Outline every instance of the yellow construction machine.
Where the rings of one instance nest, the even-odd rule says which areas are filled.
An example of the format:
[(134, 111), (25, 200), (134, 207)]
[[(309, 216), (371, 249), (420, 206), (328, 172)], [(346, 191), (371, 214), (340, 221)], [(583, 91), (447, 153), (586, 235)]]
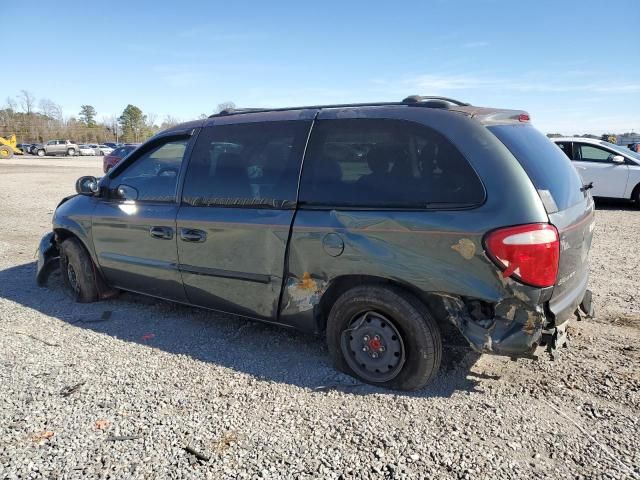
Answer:
[(22, 155), (23, 153), (17, 146), (15, 133), (7, 138), (1, 137), (0, 135), (0, 160), (5, 159), (11, 158), (15, 154)]

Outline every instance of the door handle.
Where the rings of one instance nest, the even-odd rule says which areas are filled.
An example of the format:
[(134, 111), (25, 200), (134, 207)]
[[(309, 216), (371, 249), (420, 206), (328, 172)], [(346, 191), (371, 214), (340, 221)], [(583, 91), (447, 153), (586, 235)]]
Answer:
[(169, 240), (173, 238), (173, 231), (172, 227), (158, 226), (151, 227), (149, 232), (152, 238), (163, 239)]
[(207, 235), (205, 231), (200, 230), (196, 229), (182, 228), (180, 231), (180, 239), (186, 242), (201, 243), (205, 241)]

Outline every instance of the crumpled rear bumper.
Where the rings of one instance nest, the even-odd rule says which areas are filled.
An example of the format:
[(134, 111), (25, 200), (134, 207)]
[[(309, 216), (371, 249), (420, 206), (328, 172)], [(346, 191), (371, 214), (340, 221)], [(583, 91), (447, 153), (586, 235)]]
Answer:
[(55, 241), (55, 236), (53, 232), (49, 232), (41, 238), (37, 253), (37, 269), (36, 278), (38, 286), (42, 286), (46, 285), (48, 277), (52, 271), (59, 267), (59, 250)]
[(473, 302), (466, 302), (459, 297), (447, 296), (442, 299), (447, 318), (455, 324), (474, 350), (483, 353), (491, 353), (513, 357), (532, 357), (539, 346), (545, 346), (553, 355), (557, 349), (565, 346), (567, 338), (567, 328), (570, 319), (575, 317), (581, 313), (586, 316), (594, 315), (591, 300), (591, 291), (585, 288), (571, 305), (572, 312), (563, 312), (562, 317), (554, 317), (552, 312), (547, 313), (544, 304), (532, 304), (516, 297), (509, 298), (493, 305), (493, 315), (482, 316), (473, 307)]

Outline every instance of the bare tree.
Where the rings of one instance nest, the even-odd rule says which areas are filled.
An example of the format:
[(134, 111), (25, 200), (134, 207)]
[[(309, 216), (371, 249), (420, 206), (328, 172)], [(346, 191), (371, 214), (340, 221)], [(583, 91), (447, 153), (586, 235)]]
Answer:
[(160, 126), (161, 129), (165, 129), (176, 125), (181, 122), (176, 118), (170, 115), (166, 115), (161, 125)]
[(227, 101), (219, 104), (218, 104), (217, 108), (216, 113), (219, 113), (225, 110), (230, 109), (235, 109), (236, 107), (235, 103), (231, 101)]
[(17, 110), (17, 103), (15, 99), (11, 97), (7, 97), (6, 100), (6, 108), (10, 110), (15, 111)]
[(147, 128), (154, 130), (153, 129), (157, 128), (156, 124), (157, 116), (157, 115), (153, 113), (147, 113), (146, 116), (146, 123), (145, 121)]
[(21, 90), (18, 96), (21, 106), (24, 112), (29, 115), (33, 112), (35, 104), (36, 99), (34, 95), (30, 92), (26, 90)]
[(63, 114), (61, 106), (49, 99), (44, 98), (39, 101), (40, 112), (44, 115), (52, 119), (60, 121), (63, 119)]

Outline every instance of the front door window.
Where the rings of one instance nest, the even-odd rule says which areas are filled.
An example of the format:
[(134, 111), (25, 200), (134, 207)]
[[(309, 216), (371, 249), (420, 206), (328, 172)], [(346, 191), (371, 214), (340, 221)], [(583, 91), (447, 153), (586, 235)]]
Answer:
[(173, 139), (146, 151), (114, 179), (115, 184), (129, 187), (134, 194), (134, 199), (140, 201), (167, 202), (175, 202), (177, 182), (179, 172), (189, 138)]

